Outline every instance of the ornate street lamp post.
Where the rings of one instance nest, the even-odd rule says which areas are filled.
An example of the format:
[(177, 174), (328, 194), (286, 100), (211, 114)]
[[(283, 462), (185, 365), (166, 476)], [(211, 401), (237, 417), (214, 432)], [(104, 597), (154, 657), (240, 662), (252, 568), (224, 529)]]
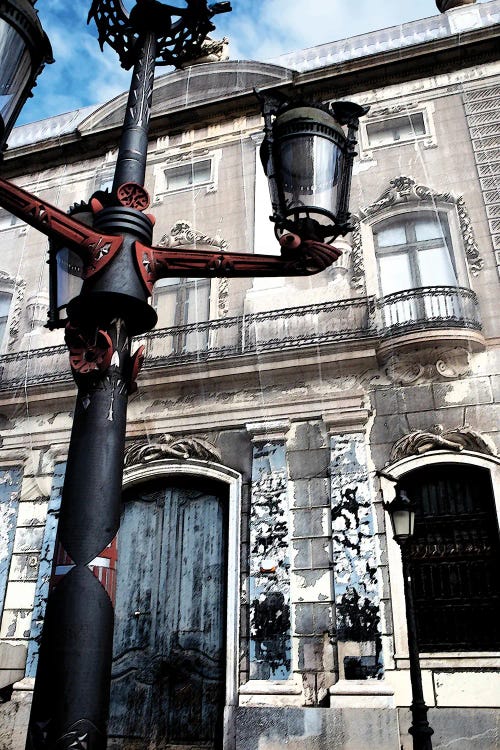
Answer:
[(237, 277), (307, 275), (322, 271), (341, 255), (329, 242), (349, 230), (347, 209), (356, 131), (362, 108), (348, 103), (335, 103), (329, 112), (312, 103), (302, 109), (284, 104), (278, 112), (266, 111), (266, 172), (270, 178), (275, 222), (281, 245), (281, 256), (214, 251), (165, 249), (152, 246), (153, 218), (145, 212), (150, 204), (144, 181), (155, 64), (180, 65), (203, 54), (202, 43), (213, 27), (211, 17), (231, 9), (227, 1), (208, 6), (206, 0), (187, 0), (185, 9), (150, 0), (139, 0), (128, 15), (119, 0), (93, 0), (88, 19), (96, 20), (101, 46), (107, 41), (118, 53), (123, 67), (134, 68), (111, 193), (98, 191), (71, 216), (0, 178), (0, 204), (49, 237), (50, 299), (49, 328), (65, 326), (71, 366), (78, 390), (58, 527), (58, 558), (64, 560), (64, 571), (48, 596), (27, 744), (29, 750), (80, 748), (102, 750), (106, 747), (106, 722), (108, 714), (113, 632), (113, 602), (112, 576), (102, 574), (113, 566), (111, 549), (119, 527), (127, 402), (142, 361), (142, 347), (131, 353), (131, 337), (153, 329), (157, 315), (147, 302), (155, 282), (164, 277)]
[(413, 738), (413, 750), (432, 750), (432, 742), (431, 737), (433, 730), (430, 726), (427, 719), (428, 708), (424, 700), (418, 643), (417, 629), (411, 579), (411, 574), (408, 550), (408, 546), (414, 533), (415, 519), (415, 509), (405, 491), (397, 485), (396, 496), (392, 502), (384, 505), (385, 509), (389, 514), (393, 531), (393, 537), (400, 547), (401, 551), (408, 636), (408, 644), (412, 693), (412, 703), (410, 707), (412, 715), (412, 724), (409, 731)]
[(46, 63), (53, 63), (51, 45), (41, 26), (37, 12), (34, 7), (36, 0), (0, 0), (0, 154), (6, 147), (6, 142), (21, 109), (30, 95), (32, 89), (36, 84), (36, 79)]

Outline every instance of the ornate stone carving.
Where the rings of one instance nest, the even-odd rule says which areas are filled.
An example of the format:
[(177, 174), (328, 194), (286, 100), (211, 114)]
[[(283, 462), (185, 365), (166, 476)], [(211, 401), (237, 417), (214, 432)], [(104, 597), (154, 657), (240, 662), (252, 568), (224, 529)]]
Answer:
[(447, 450), (459, 452), (465, 449), (489, 455), (496, 456), (498, 451), (492, 441), (487, 437), (467, 426), (446, 430), (439, 424), (431, 426), (427, 431), (418, 430), (404, 436), (394, 443), (390, 456), (390, 461), (394, 462), (410, 456), (422, 454), (434, 450)]
[(15, 282), (13, 289), (12, 304), (12, 308), (9, 320), (9, 347), (13, 345), (17, 339), (18, 335), (21, 316), (23, 309), (23, 302), (26, 286), (26, 282), (22, 279), (20, 279)]
[(187, 459), (194, 459), (221, 462), (221, 455), (217, 448), (206, 439), (198, 437), (176, 437), (166, 434), (157, 438), (156, 442), (136, 441), (126, 448), (123, 466), (127, 467), (162, 460), (166, 458)]
[(426, 186), (417, 184), (413, 178), (405, 176), (400, 176), (390, 181), (389, 186), (379, 197), (376, 201), (369, 206), (360, 210), (361, 220), (374, 218), (381, 212), (388, 208), (403, 204), (413, 203), (429, 203), (433, 205), (437, 203), (446, 203), (453, 204), (456, 208), (467, 261), (472, 274), (476, 277), (484, 265), (474, 235), (471, 221), (469, 217), (463, 196), (455, 197), (451, 192), (438, 192)]
[(182, 245), (205, 245), (217, 247), (223, 251), (227, 249), (228, 245), (227, 241), (219, 237), (213, 238), (193, 228), (190, 223), (184, 220), (178, 220), (172, 227), (169, 234), (164, 234), (158, 244), (161, 247), (176, 247)]
[(229, 41), (228, 37), (224, 37), (220, 40), (215, 40), (207, 37), (201, 45), (199, 55), (188, 61), (182, 63), (181, 67), (185, 68), (191, 65), (204, 63), (225, 61), (229, 59)]
[(365, 275), (362, 246), (359, 217), (353, 215), (352, 220), (353, 228), (351, 236), (351, 275), (350, 284), (353, 289), (363, 292), (365, 291)]
[(227, 277), (223, 277), (219, 279), (218, 296), (218, 317), (223, 318), (227, 316), (228, 310), (229, 286), (229, 282)]
[(457, 379), (470, 374), (470, 352), (462, 347), (454, 347), (446, 350), (430, 349), (419, 349), (417, 362), (414, 353), (401, 354), (392, 356), (387, 362), (385, 368), (386, 374), (394, 384), (411, 385), (421, 382), (430, 382), (441, 379)]

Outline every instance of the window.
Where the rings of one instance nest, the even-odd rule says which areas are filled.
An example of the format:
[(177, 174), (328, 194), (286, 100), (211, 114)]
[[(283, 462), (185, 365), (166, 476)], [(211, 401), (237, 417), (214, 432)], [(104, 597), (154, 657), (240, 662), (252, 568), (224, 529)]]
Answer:
[(165, 187), (167, 191), (173, 191), (185, 189), (194, 186), (206, 184), (211, 181), (211, 175), (212, 167), (210, 158), (202, 161), (187, 163), (165, 170)]
[(416, 504), (415, 534), (407, 548), (411, 570), (411, 582), (415, 605), (419, 646), (421, 651), (496, 651), (500, 649), (500, 576), (500, 542), (490, 474), (488, 470), (477, 466), (455, 464), (435, 465), (415, 470), (404, 476), (403, 485)]
[(7, 329), (7, 324), (12, 297), (12, 293), (5, 291), (0, 291), (0, 347), (4, 341), (6, 335)]
[[(379, 277), (380, 290), (384, 300), (385, 324), (392, 326), (412, 320), (461, 318), (460, 296), (456, 294), (457, 278), (451, 248), (451, 241), (448, 222), (444, 212), (427, 211), (396, 216), (378, 223), (373, 230)], [(417, 290), (404, 295), (405, 290)]]
[(0, 230), (9, 229), (19, 224), (23, 223), (22, 220), (12, 214), (4, 209), (0, 209)]
[(380, 223), (374, 228), (374, 236), (379, 269), (381, 292), (385, 295), (404, 290), (429, 286), (457, 286), (456, 276), (450, 251), (451, 244), (447, 219), (444, 213), (434, 214), (429, 211), (421, 214), (411, 214), (395, 217)]
[(158, 327), (165, 328), (175, 327), (179, 329), (172, 335), (167, 353), (182, 353), (199, 351), (207, 348), (208, 339), (208, 325), (197, 326), (209, 319), (210, 299), (210, 279), (188, 279), (170, 278), (159, 280), (154, 287), (153, 298), (153, 305), (158, 315)]
[(369, 147), (375, 147), (393, 144), (403, 141), (409, 141), (413, 140), (417, 137), (425, 136), (427, 132), (423, 112), (418, 112), (376, 122), (367, 124), (366, 129), (367, 139)]

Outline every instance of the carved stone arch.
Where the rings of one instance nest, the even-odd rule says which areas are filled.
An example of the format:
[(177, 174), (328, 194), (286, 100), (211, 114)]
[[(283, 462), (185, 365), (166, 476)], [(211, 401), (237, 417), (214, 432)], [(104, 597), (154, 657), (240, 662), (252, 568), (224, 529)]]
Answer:
[[(123, 477), (123, 490), (153, 480), (184, 477), (196, 478), (202, 482), (204, 478), (218, 481), (226, 485), (228, 490), (228, 533), (227, 566), (228, 571), (227, 586), (226, 649), (227, 656), (226, 677), (226, 702), (223, 750), (232, 750), (233, 746), (231, 742), (229, 729), (232, 721), (232, 707), (237, 706), (238, 688), (239, 619), (240, 532), (241, 508), (241, 491), (242, 479), (239, 473), (219, 463), (195, 458), (171, 458), (162, 457), (136, 461), (130, 460), (125, 467)], [(142, 445), (148, 445), (143, 440)]]
[(437, 424), (432, 426), (427, 430), (417, 430), (406, 435), (396, 441), (391, 450), (390, 459), (392, 463), (415, 455), (420, 455), (440, 449), (446, 449), (457, 453), (466, 450), (493, 456), (497, 455), (497, 448), (489, 437), (467, 426), (459, 427), (445, 430), (442, 425)]
[[(489, 472), (497, 518), (500, 518), (500, 457), (464, 448), (459, 451), (440, 449), (409, 456), (389, 463), (384, 468), (384, 476), (380, 476), (381, 493), (385, 502), (390, 502), (395, 496), (395, 479), (399, 482), (416, 470), (442, 465), (453, 465), (480, 468)], [(390, 579), (394, 629), (394, 649), (403, 659), (408, 652), (408, 638), (406, 617), (404, 609), (403, 584), (400, 548), (393, 538), (388, 517), (386, 517), (386, 530), (387, 557)], [(454, 652), (454, 662), (458, 668), (468, 666), (465, 654)], [(477, 663), (486, 668), (493, 666), (495, 655), (492, 651), (491, 655), (486, 655)], [(437, 653), (433, 657), (433, 663), (437, 669), (443, 666), (443, 654)]]
[(417, 208), (434, 207), (448, 205), (455, 208), (457, 214), (460, 233), (468, 266), (471, 274), (476, 277), (483, 267), (484, 261), (481, 257), (475, 238), (471, 222), (465, 202), (462, 195), (456, 196), (450, 192), (441, 192), (427, 186), (418, 183), (411, 177), (402, 175), (390, 180), (388, 186), (373, 203), (359, 211), (359, 217), (361, 221), (372, 223), (388, 215), (391, 210), (413, 205)]

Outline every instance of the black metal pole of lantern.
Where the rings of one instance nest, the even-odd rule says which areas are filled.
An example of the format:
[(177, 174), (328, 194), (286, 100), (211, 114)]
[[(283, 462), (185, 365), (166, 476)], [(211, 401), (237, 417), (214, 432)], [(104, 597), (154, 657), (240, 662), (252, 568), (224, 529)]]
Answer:
[[(235, 277), (312, 275), (326, 269), (341, 253), (330, 243), (350, 230), (347, 211), (350, 181), (358, 121), (367, 109), (348, 102), (333, 102), (329, 107), (313, 103), (271, 102), (264, 109), (266, 127), (262, 155), (270, 186), (274, 220), (281, 247), (280, 256), (190, 248), (172, 249), (151, 246), (153, 218), (144, 212), (149, 203), (144, 181), (155, 64), (180, 66), (203, 55), (203, 42), (214, 27), (210, 20), (215, 14), (232, 10), (228, 1), (207, 5), (207, 0), (185, 0), (186, 8), (173, 7), (155, 0), (138, 0), (128, 16), (119, 0), (94, 0), (88, 17), (96, 20), (101, 46), (106, 42), (118, 52), (122, 65), (133, 73), (111, 193), (98, 191), (69, 215), (0, 177), (0, 205), (49, 237), (50, 305), (48, 328), (65, 326), (71, 366), (78, 390), (59, 520), (54, 584), (48, 597), (27, 741), (27, 750), (105, 749), (109, 699), (113, 629), (113, 544), (119, 525), (127, 401), (141, 362), (141, 349), (131, 354), (131, 337), (154, 328), (157, 313), (146, 303), (156, 279), (167, 277)], [(320, 164), (314, 157), (319, 143), (330, 157)], [(302, 154), (291, 170), (290, 154)]]
[[(401, 552), (408, 639), (408, 645), (412, 694), (412, 702), (410, 708), (412, 715), (412, 722), (409, 732), (413, 739), (413, 750), (432, 750), (432, 742), (431, 738), (433, 731), (427, 720), (428, 708), (424, 699), (419, 652), (418, 635), (411, 577), (411, 568), (409, 552), (409, 544), (414, 533), (415, 523), (415, 508), (405, 491), (397, 485), (395, 499), (383, 506), (390, 516), (394, 539), (398, 543)], [(379, 471), (379, 475), (383, 476), (391, 481), (398, 481), (389, 475)]]
[[(153, 327), (157, 316), (147, 303), (147, 292), (134, 266), (133, 247), (136, 239), (149, 244), (152, 238), (152, 220), (135, 207), (142, 199), (155, 61), (158, 45), (156, 29), (168, 22), (166, 38), (170, 43), (173, 13), (183, 12), (143, 0), (137, 4), (134, 15), (127, 19), (126, 35), (121, 34), (122, 62), (133, 62), (134, 68), (111, 196), (127, 182), (128, 198), (119, 203), (112, 198), (95, 213), (93, 224), (100, 232), (122, 236), (122, 247), (114, 262), (97, 277), (87, 280), (70, 313), (71, 326), (66, 335), (78, 388), (58, 529), (59, 555), (64, 554), (67, 572), (57, 581), (48, 598), (27, 741), (29, 750), (79, 748), (102, 750), (106, 747), (106, 722), (108, 718), (113, 628), (112, 592), (99, 581), (99, 566), (119, 527), (127, 402), (134, 362), (131, 356), (130, 336)], [(181, 48), (161, 50), (179, 56), (190, 52), (212, 27), (208, 20), (215, 11), (198, 2), (198, 14), (191, 10), (177, 22), (187, 43)], [(98, 22), (112, 3), (94, 2), (91, 12)]]

